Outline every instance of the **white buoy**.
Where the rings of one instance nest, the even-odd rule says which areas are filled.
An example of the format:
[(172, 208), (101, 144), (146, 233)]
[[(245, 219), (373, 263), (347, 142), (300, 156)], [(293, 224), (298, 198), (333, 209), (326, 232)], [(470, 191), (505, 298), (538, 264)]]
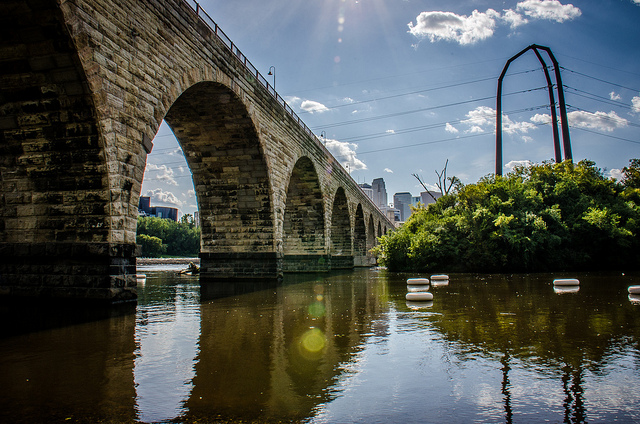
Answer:
[(411, 278), (407, 279), (407, 285), (428, 285), (430, 282), (428, 278)]
[(427, 289), (428, 291), (428, 286), (424, 285), (407, 285), (407, 291), (410, 292), (425, 292)]
[(578, 279), (554, 279), (553, 281), (553, 285), (556, 286), (577, 286), (580, 284)]
[(429, 301), (433, 300), (433, 294), (428, 292), (410, 292), (406, 294), (406, 300), (409, 301)]
[(569, 286), (565, 286), (559, 285), (561, 286), (554, 286), (554, 292), (557, 294), (575, 293), (579, 292), (580, 288), (580, 286), (579, 285)]
[(415, 301), (407, 301), (406, 304), (409, 309), (416, 310), (424, 309), (429, 308), (433, 306), (433, 301), (419, 301), (421, 302)]
[(433, 275), (430, 277), (432, 281), (447, 281), (449, 280), (449, 276), (444, 274), (436, 274), (438, 275)]
[(640, 295), (640, 285), (635, 285), (633, 286), (629, 286), (628, 288), (628, 292), (629, 294)]

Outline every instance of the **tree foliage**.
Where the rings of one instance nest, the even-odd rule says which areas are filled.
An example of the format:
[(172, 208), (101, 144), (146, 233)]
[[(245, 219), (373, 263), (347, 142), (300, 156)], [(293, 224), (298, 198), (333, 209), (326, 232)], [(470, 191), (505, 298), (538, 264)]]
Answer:
[(506, 176), (487, 175), (477, 183), (459, 187), (456, 192), (442, 197), (435, 204), (416, 210), (400, 229), (381, 238), (375, 251), (382, 263), (392, 270), (434, 271), (439, 270), (481, 272), (514, 272), (568, 270), (618, 269), (622, 267), (638, 268), (640, 261), (640, 245), (639, 238), (640, 210), (637, 184), (640, 161), (634, 159), (623, 171), (625, 178), (620, 183), (608, 178), (590, 161), (554, 163), (546, 163), (517, 168)]
[[(139, 217), (137, 227), (137, 243), (142, 246), (142, 256), (153, 257), (158, 257), (164, 254), (171, 256), (195, 256), (199, 253), (200, 245), (200, 230), (196, 227), (194, 222), (190, 215), (186, 215), (178, 222), (166, 219), (151, 217)], [(158, 239), (161, 243), (158, 247)]]

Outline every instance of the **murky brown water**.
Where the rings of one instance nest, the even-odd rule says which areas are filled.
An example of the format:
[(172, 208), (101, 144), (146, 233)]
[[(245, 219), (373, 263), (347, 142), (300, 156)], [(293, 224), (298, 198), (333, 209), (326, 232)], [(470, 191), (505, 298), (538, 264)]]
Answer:
[(3, 305), (0, 347), (0, 422), (127, 422), (298, 421), (314, 423), (537, 422), (640, 422), (640, 304), (629, 298), (627, 286), (640, 283), (640, 275), (602, 274), (570, 275), (581, 280), (579, 292), (556, 294), (550, 282), (559, 275), (451, 275), (449, 285), (430, 287), (434, 302), (413, 304), (405, 300), (407, 275), (374, 270), (311, 276), (287, 276), (284, 285), (251, 292), (249, 286), (233, 287), (205, 285), (201, 290), (197, 277), (185, 277), (157, 267), (139, 289), (139, 304), (104, 310), (71, 311), (66, 305)]

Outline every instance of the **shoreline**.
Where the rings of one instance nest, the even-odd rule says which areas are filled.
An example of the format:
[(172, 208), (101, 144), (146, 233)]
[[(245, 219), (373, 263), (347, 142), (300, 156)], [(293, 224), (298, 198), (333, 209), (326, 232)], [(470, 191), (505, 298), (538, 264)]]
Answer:
[(178, 264), (183, 265), (181, 264), (187, 265), (191, 262), (197, 265), (201, 264), (200, 263), (200, 258), (196, 257), (191, 258), (136, 258), (137, 265), (163, 264)]

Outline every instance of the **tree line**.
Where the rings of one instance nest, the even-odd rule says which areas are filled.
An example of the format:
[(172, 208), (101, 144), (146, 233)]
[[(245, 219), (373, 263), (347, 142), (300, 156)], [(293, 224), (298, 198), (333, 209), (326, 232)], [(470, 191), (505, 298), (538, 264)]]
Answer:
[(487, 175), (475, 184), (464, 185), (458, 184), (454, 190), (427, 207), (418, 207), (402, 227), (380, 239), (380, 244), (373, 250), (380, 262), (393, 271), (507, 272), (535, 272), (566, 270), (638, 269), (640, 265), (640, 160), (632, 159), (628, 167), (623, 168), (623, 179), (619, 182), (604, 176), (603, 172), (591, 161), (534, 164), (517, 168), (505, 176)]
[(179, 256), (197, 256), (200, 249), (200, 229), (196, 226), (192, 215), (186, 214), (177, 222), (167, 219), (152, 217), (138, 217), (136, 242), (142, 247), (141, 256), (146, 257)]

